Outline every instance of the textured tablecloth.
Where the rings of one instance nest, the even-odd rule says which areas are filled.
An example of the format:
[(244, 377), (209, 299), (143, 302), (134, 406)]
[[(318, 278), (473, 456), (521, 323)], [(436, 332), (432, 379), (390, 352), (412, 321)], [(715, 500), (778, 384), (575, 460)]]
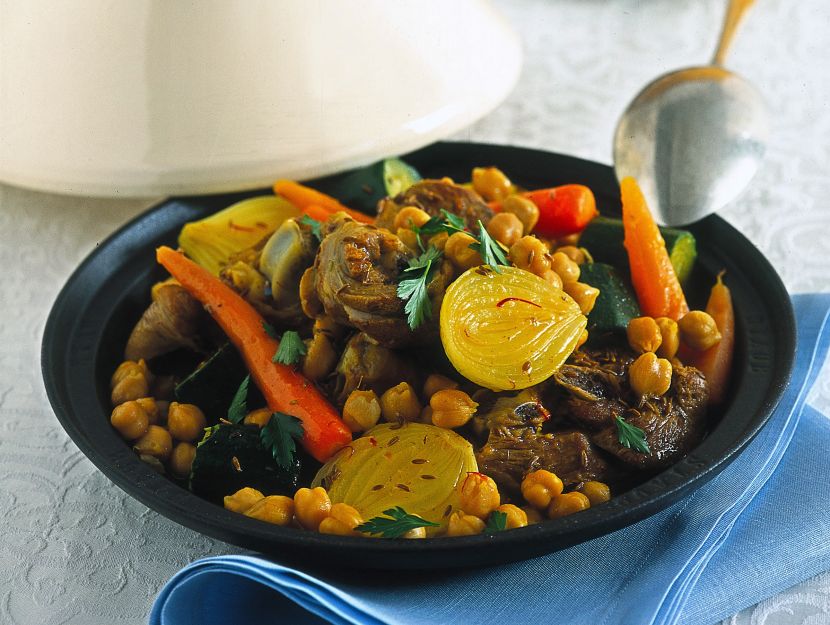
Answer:
[[(95, 200), (43, 194), (0, 185), (0, 346), (0, 623), (31, 624), (133, 625), (145, 622), (151, 601), (163, 583), (184, 564), (204, 555), (239, 552), (235, 548), (184, 529), (132, 500), (101, 475), (66, 436), (51, 411), (40, 379), (39, 344), (49, 307), (68, 274), (99, 241), (154, 200)], [(537, 147), (610, 163), (611, 135), (618, 115), (642, 85), (666, 70), (707, 61), (714, 45), (724, 4), (721, 0), (500, 0), (496, 3), (514, 23), (526, 45), (525, 67), (517, 89), (503, 106), (455, 138)], [(830, 215), (826, 198), (830, 197), (830, 82), (824, 69), (830, 58), (830, 4), (825, 0), (760, 0), (733, 48), (729, 65), (755, 83), (766, 96), (775, 120), (767, 161), (748, 193), (723, 213), (769, 257), (791, 291), (830, 291)], [(745, 610), (725, 622), (732, 624), (813, 624), (830, 622), (830, 576), (828, 572)], [(827, 366), (809, 401), (830, 415), (830, 371)]]

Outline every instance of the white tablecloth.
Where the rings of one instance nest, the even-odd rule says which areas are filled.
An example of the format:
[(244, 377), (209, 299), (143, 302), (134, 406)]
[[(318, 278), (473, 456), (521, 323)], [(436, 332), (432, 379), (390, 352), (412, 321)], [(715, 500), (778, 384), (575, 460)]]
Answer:
[[(157, 590), (178, 568), (199, 557), (239, 550), (176, 525), (128, 497), (99, 473), (66, 436), (51, 411), (40, 379), (39, 344), (49, 307), (68, 274), (99, 241), (153, 201), (97, 200), (44, 194), (0, 185), (0, 260), (5, 272), (0, 290), (0, 624), (142, 624)], [(526, 46), (525, 67), (517, 89), (503, 106), (455, 138), (538, 147), (609, 163), (614, 122), (630, 98), (648, 81), (666, 70), (707, 61), (714, 45), (724, 2), (719, 0), (502, 0), (497, 3), (514, 23)], [(830, 291), (830, 216), (826, 202), (830, 194), (830, 88), (825, 67), (830, 58), (830, 4), (825, 0), (760, 0), (733, 48), (729, 65), (758, 85), (767, 98), (775, 119), (766, 163), (749, 192), (724, 213), (770, 258), (791, 291)], [(824, 574), (747, 609), (726, 621), (731, 624), (768, 623), (830, 623), (830, 574)], [(830, 415), (830, 374), (826, 370), (810, 400)]]

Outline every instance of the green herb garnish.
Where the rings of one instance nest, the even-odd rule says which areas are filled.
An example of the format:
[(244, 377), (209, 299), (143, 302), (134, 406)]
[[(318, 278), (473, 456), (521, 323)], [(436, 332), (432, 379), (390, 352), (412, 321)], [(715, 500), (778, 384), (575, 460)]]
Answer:
[(205, 428), (204, 429), (204, 434), (201, 440), (197, 444), (197, 448), (206, 442), (213, 434), (215, 432), (219, 429), (220, 425), (221, 424), (218, 424)]
[(264, 321), (263, 320), (262, 325), (264, 330), (268, 336), (274, 339), (279, 339), (279, 336), (275, 328), (271, 325)]
[(479, 239), (477, 243), (471, 243), (470, 248), (478, 252), (481, 256), (484, 264), (489, 265), (497, 273), (501, 273), (497, 265), (508, 265), (504, 252), (499, 243), (494, 240), (488, 233), (480, 220), (478, 220), (479, 234)]
[(243, 420), (247, 413), (247, 396), (250, 379), (250, 375), (247, 375), (240, 385), (233, 398), (228, 411), (228, 420), (233, 423), (238, 423)]
[(288, 365), (297, 364), (301, 359), (307, 353), (307, 349), (298, 333), (294, 331), (289, 330), (284, 332), (280, 341), (277, 351), (271, 360), (281, 364)]
[(422, 527), (439, 527), (440, 524), (428, 521), (416, 515), (409, 514), (399, 506), (383, 511), (383, 516), (377, 516), (357, 526), (355, 529), (363, 533), (379, 535), (385, 538), (398, 538), (410, 531)]
[(445, 232), (450, 235), (456, 232), (466, 232), (466, 222), (459, 216), (449, 212), (445, 209), (441, 209), (442, 216), (433, 216), (423, 225), (419, 227), (411, 223), (410, 227), (416, 234), (419, 247), (423, 252), (425, 249), (421, 238), (421, 234), (429, 236)]
[(620, 444), (627, 448), (646, 454), (652, 454), (646, 441), (645, 434), (643, 430), (635, 426), (628, 423), (618, 415), (615, 419), (618, 432), (618, 437)]
[(300, 420), (295, 417), (279, 412), (274, 412), (268, 422), (260, 431), (260, 439), (264, 447), (271, 451), (274, 459), (279, 466), (287, 470), (291, 469), (296, 455), (296, 441), (303, 437), (304, 431)]
[(301, 223), (310, 226), (312, 233), (317, 239), (318, 241), (322, 241), (321, 222), (312, 218), (308, 215), (304, 215), (299, 219), (299, 223)]
[(432, 316), (431, 302), (428, 295), (427, 288), (442, 255), (441, 251), (432, 245), (425, 252), (416, 258), (409, 261), (409, 267), (402, 272), (400, 281), (397, 287), (397, 296), (405, 302), (405, 309), (409, 326), (413, 331)]
[(486, 533), (493, 533), (506, 530), (507, 514), (500, 511), (493, 511), (489, 516), (484, 531)]

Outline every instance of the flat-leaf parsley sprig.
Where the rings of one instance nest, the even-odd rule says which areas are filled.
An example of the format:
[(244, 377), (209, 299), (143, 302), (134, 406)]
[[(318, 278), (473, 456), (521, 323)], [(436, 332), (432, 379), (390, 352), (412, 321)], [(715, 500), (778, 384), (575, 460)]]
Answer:
[(359, 525), (355, 529), (359, 532), (376, 535), (386, 538), (399, 538), (411, 530), (423, 527), (440, 527), (439, 523), (428, 521), (416, 515), (407, 513), (403, 508), (397, 506), (383, 512), (383, 516), (377, 516)]
[(481, 256), (484, 264), (489, 265), (497, 273), (501, 273), (497, 266), (501, 265), (505, 266), (509, 264), (499, 243), (492, 238), (487, 231), (480, 220), (478, 220), (479, 233), (478, 242), (470, 245), (470, 248), (478, 252)]
[(627, 448), (632, 449), (638, 452), (646, 454), (652, 454), (646, 440), (644, 431), (638, 427), (628, 423), (618, 415), (615, 419), (618, 432), (618, 439), (621, 445)]
[(301, 440), (304, 434), (301, 421), (295, 417), (279, 412), (274, 412), (267, 423), (260, 431), (260, 439), (264, 447), (271, 452), (274, 459), (278, 465), (284, 469), (289, 470), (293, 465), (296, 455), (296, 441)]
[(425, 252), (416, 258), (409, 261), (409, 267), (401, 273), (401, 278), (397, 287), (397, 296), (406, 303), (404, 309), (407, 315), (407, 321), (410, 328), (414, 330), (432, 317), (432, 307), (427, 288), (436, 270), (439, 266), (443, 252), (431, 245)]
[(286, 365), (293, 365), (299, 363), (303, 356), (307, 355), (307, 349), (299, 334), (295, 331), (289, 330), (284, 332), (280, 341), (279, 346), (271, 361)]

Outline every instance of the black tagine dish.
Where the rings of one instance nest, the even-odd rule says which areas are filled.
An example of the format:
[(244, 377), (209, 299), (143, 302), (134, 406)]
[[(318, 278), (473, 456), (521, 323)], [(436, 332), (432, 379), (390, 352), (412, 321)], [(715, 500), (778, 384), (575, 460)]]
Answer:
[[(717, 274), (725, 270), (735, 309), (735, 347), (730, 389), (724, 402), (710, 413), (708, 432), (702, 442), (674, 464), (599, 506), (568, 516), (508, 531), (428, 540), (380, 540), (324, 534), (271, 525), (217, 506), (164, 476), (140, 459), (110, 425), (110, 378), (121, 361), (132, 328), (148, 304), (150, 287), (167, 275), (155, 261), (155, 248), (164, 245), (174, 247), (181, 227), (262, 191), (217, 196), (177, 198), (165, 201), (132, 220), (95, 249), (74, 272), (56, 300), (47, 323), (42, 344), (42, 367), (47, 392), (58, 419), (82, 452), (118, 486), (151, 509), (197, 532), (278, 558), (303, 557), (305, 561), (384, 569), (425, 569), (477, 566), (515, 561), (552, 552), (622, 528), (663, 509), (704, 484), (729, 464), (764, 426), (780, 398), (791, 374), (795, 348), (795, 322), (789, 296), (773, 267), (743, 235), (714, 214), (688, 228), (697, 240), (697, 260), (684, 288), (691, 306), (702, 309)], [(515, 147), (449, 142), (436, 144), (401, 157), (425, 178), (468, 179), (472, 167), (491, 164), (509, 173), (515, 184), (529, 190), (568, 184), (587, 185), (593, 192), (601, 215), (620, 214), (620, 190), (611, 167), (563, 155)], [(310, 186), (329, 192), (344, 179), (340, 176), (309, 182)]]

